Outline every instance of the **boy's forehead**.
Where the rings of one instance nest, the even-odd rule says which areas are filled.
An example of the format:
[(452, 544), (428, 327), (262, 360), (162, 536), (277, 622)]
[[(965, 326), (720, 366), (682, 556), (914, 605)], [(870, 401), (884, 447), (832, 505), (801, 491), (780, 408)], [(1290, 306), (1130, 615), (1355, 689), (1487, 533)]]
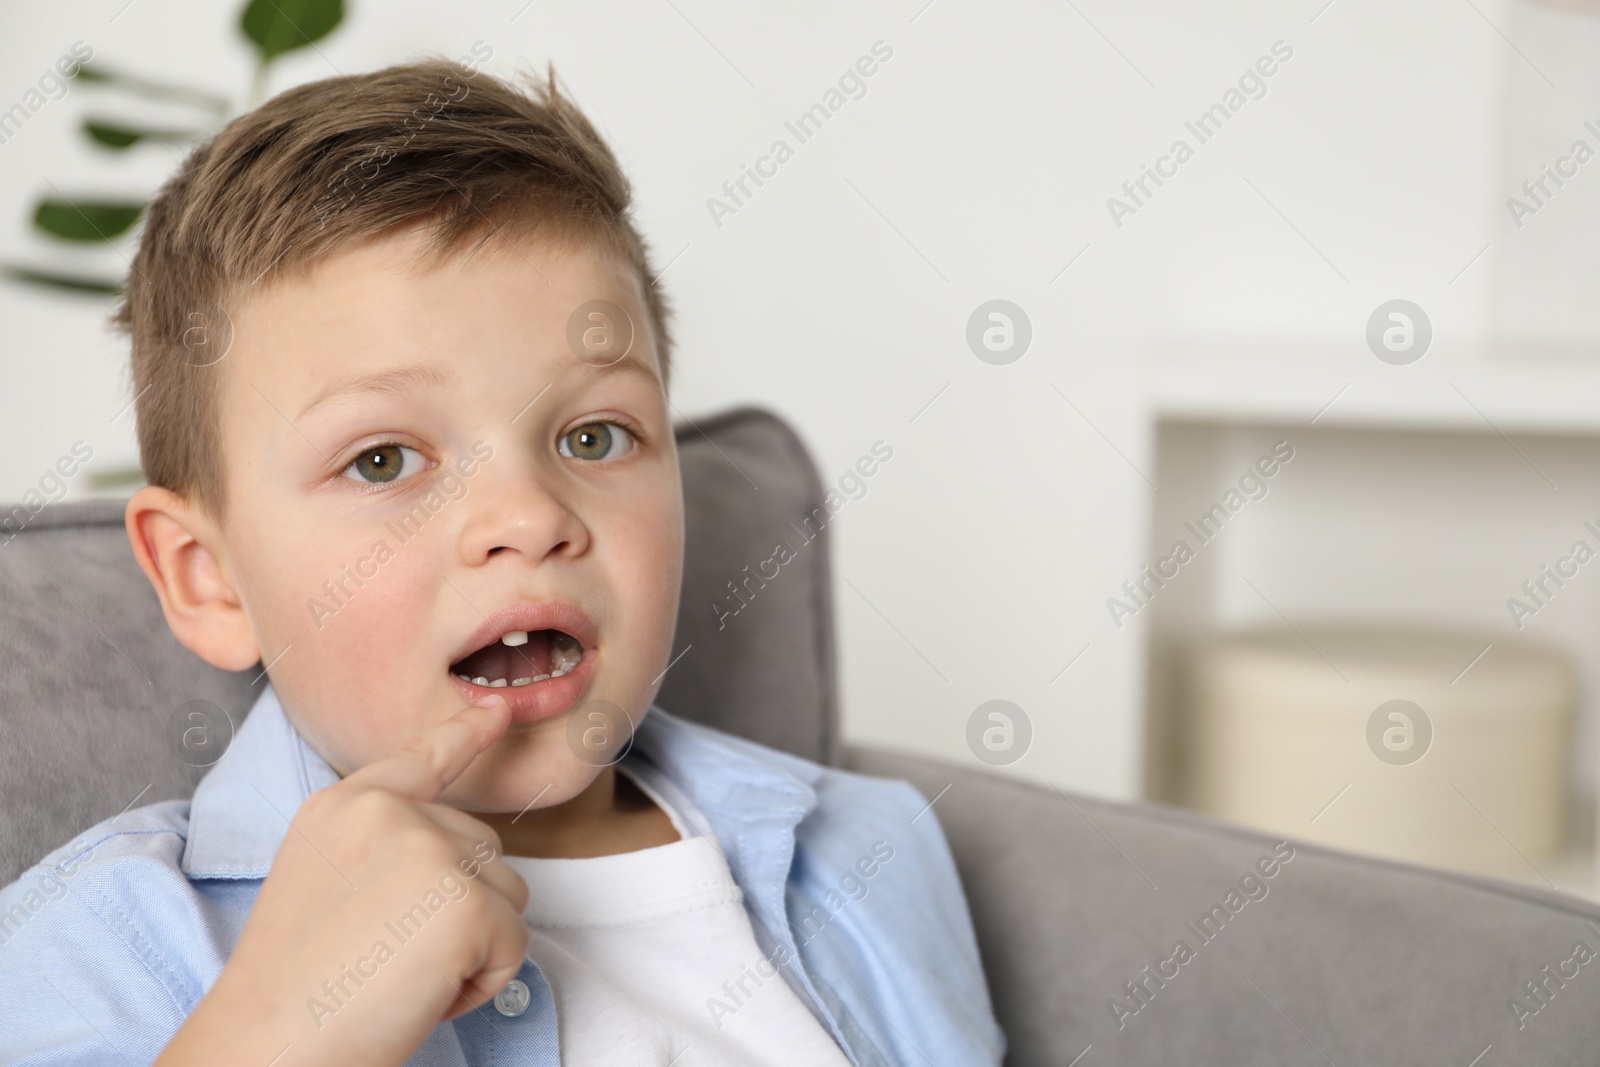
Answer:
[[(519, 297), (518, 305), (533, 309), (554, 309), (602, 295), (624, 294), (643, 312), (643, 285), (632, 265), (606, 242), (556, 231), (513, 232), (497, 228), (480, 239), (463, 240), (457, 247), (435, 248), (429, 227), (413, 225), (340, 246), (295, 269), (246, 287), (237, 301), (243, 314), (259, 307), (275, 318), (286, 311), (339, 308), (369, 310), (397, 292), (447, 288), (457, 301), (512, 291)], [(430, 304), (438, 312), (448, 308), (436, 300)]]
[(642, 283), (627, 260), (598, 241), (495, 235), (471, 249), (442, 256), (433, 253), (423, 232), (412, 228), (343, 248), (306, 267), (247, 292), (234, 317), (234, 341), (244, 382), (230, 383), (230, 392), (242, 385), (247, 395), (256, 378), (265, 376), (277, 386), (273, 391), (295, 405), (281, 413), (293, 420), (317, 407), (364, 394), (410, 392), (452, 384), (463, 361), (488, 345), (513, 348), (551, 372), (579, 367), (568, 334), (582, 310), (599, 302), (616, 308), (633, 340), (625, 357), (596, 364), (615, 373), (647, 375), (660, 385), (660, 371), (644, 305)]

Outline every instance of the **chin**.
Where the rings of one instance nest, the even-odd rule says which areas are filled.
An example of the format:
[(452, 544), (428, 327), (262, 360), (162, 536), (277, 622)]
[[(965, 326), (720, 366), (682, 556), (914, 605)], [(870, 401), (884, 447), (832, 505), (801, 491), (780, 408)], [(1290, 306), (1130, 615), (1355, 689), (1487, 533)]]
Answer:
[(575, 798), (592, 784), (604, 768), (588, 764), (576, 756), (567, 745), (563, 720), (558, 729), (546, 731), (517, 730), (509, 733), (474, 761), (470, 768), (441, 797), (441, 801), (466, 810), (487, 813), (519, 813), (553, 806)]

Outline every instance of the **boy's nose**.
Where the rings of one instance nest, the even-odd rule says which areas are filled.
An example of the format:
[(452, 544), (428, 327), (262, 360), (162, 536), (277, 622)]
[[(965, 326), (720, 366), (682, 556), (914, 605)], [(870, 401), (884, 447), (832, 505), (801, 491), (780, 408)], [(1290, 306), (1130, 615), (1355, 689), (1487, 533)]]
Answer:
[(561, 496), (532, 471), (491, 470), (492, 460), (480, 474), (481, 483), (460, 502), (470, 513), (461, 535), (462, 560), (469, 565), (480, 565), (493, 556), (509, 549), (536, 563), (557, 555), (578, 556), (588, 549), (589, 537), (584, 523)]

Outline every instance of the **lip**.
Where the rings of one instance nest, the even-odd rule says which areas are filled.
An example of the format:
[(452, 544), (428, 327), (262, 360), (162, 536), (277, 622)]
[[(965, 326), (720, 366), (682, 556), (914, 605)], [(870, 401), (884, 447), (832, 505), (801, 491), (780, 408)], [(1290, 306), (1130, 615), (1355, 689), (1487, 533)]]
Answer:
[[(510, 705), (513, 723), (534, 721), (559, 715), (573, 707), (592, 681), (596, 668), (597, 644), (596, 627), (586, 614), (574, 606), (559, 602), (515, 604), (493, 613), (463, 642), (446, 665), (446, 672), (466, 703), (475, 703), (486, 696), (497, 694), (503, 696)], [(489, 687), (462, 680), (449, 671), (449, 666), (511, 631), (533, 631), (556, 628), (577, 639), (584, 651), (580, 663), (568, 674), (518, 687)]]

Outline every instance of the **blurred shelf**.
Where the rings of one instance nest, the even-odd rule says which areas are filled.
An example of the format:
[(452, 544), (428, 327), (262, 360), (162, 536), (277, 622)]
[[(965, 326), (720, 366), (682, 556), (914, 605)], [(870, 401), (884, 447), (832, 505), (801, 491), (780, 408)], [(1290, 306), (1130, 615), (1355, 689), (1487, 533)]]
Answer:
[(1418, 362), (1401, 367), (1381, 362), (1360, 343), (1331, 347), (1324, 342), (1285, 340), (1266, 345), (1187, 344), (1158, 350), (1149, 361), (1147, 387), (1153, 417), (1159, 420), (1255, 424), (1314, 425), (1320, 428), (1381, 428), (1493, 433), (1600, 435), (1600, 348), (1591, 353), (1454, 348), (1436, 343)]

